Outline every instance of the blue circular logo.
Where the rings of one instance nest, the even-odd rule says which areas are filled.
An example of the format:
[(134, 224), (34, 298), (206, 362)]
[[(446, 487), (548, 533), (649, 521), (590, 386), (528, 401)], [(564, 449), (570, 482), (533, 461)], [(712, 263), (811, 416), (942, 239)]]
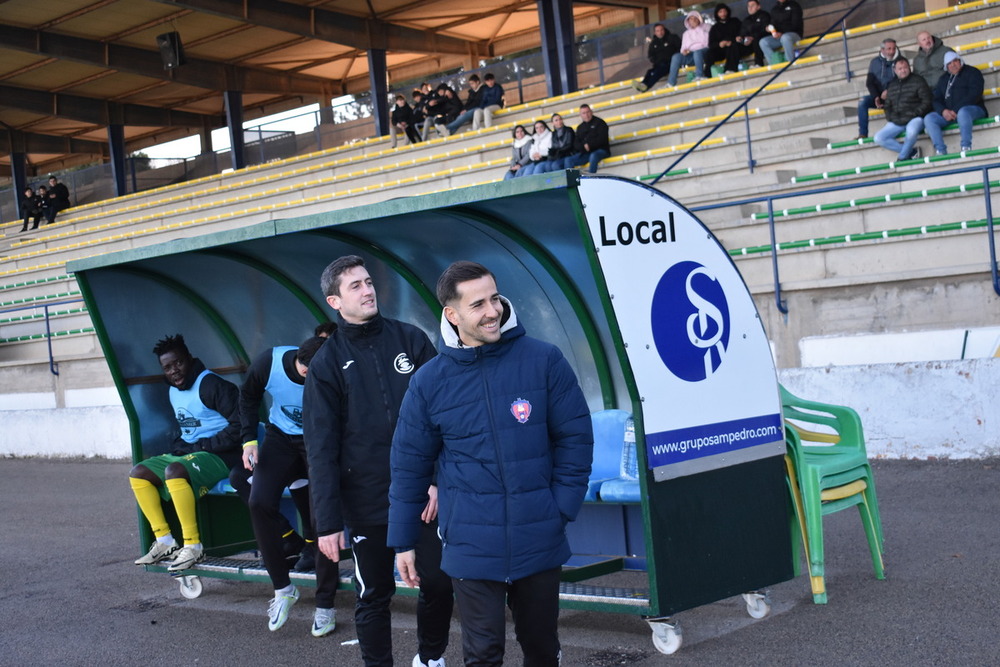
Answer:
[(690, 382), (700, 382), (713, 374), (721, 365), (728, 346), (730, 331), (730, 315), (726, 298), (721, 285), (714, 275), (700, 263), (685, 261), (672, 266), (661, 277), (654, 292), (651, 307), (651, 320), (654, 343), (660, 357), (669, 370), (680, 379)]

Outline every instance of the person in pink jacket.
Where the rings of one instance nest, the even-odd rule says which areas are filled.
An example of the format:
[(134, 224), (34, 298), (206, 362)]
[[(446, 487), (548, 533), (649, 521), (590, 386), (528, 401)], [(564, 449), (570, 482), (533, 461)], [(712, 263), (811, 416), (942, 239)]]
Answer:
[(693, 11), (687, 14), (684, 22), (686, 29), (682, 36), (680, 51), (672, 56), (668, 78), (668, 83), (672, 86), (676, 85), (678, 73), (681, 67), (694, 65), (697, 80), (709, 76), (705, 73), (706, 57), (709, 47), (709, 29), (698, 12)]

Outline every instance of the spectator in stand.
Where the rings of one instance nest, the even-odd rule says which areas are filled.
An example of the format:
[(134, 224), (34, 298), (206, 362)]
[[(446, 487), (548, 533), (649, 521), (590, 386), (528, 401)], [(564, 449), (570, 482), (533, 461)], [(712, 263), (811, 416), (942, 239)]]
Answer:
[(24, 232), (28, 230), (29, 219), (34, 217), (34, 221), (31, 230), (38, 229), (42, 214), (42, 202), (31, 187), (26, 187), (21, 200), (21, 210), (23, 217), (23, 225), (20, 231)]
[(653, 38), (648, 38), (648, 58), (653, 66), (646, 73), (643, 79), (633, 83), (633, 87), (640, 92), (644, 92), (648, 90), (669, 71), (672, 57), (680, 48), (681, 41), (677, 36), (670, 33), (662, 23), (656, 23), (653, 28), (654, 34)]
[(869, 93), (858, 102), (858, 139), (868, 138), (869, 124), (869, 109), (876, 108), (883, 108), (887, 85), (895, 78), (894, 65), (897, 58), (905, 56), (898, 50), (896, 41), (891, 38), (887, 38), (882, 41), (879, 53), (870, 63), (866, 80), (866, 86)]
[(913, 60), (912, 67), (913, 73), (920, 75), (931, 87), (935, 86), (939, 79), (944, 68), (944, 58), (947, 53), (955, 51), (951, 48), (946, 46), (939, 38), (932, 35), (926, 31), (917, 34), (918, 50)]
[(430, 83), (426, 82), (422, 84), (425, 119), (421, 135), (421, 139), (425, 142), (428, 138), (430, 129), (435, 126), (434, 118), (441, 112), (445, 99), (443, 90), (448, 87), (447, 84), (441, 84), (437, 89), (433, 89)]
[(758, 0), (748, 0), (747, 5), (748, 16), (743, 20), (737, 40), (742, 47), (739, 51), (739, 58), (753, 52), (755, 65), (759, 67), (765, 64), (764, 57), (761, 47), (761, 40), (769, 34), (767, 28), (770, 24), (770, 15), (765, 11), (760, 9), (760, 4)]
[(450, 133), (447, 128), (448, 124), (456, 120), (462, 112), (462, 104), (454, 90), (449, 86), (442, 84), (438, 89), (438, 93), (442, 98), (441, 102), (435, 107), (434, 125), (440, 136), (448, 137)]
[(524, 126), (519, 124), (512, 130), (513, 141), (511, 162), (508, 169), (503, 178), (506, 180), (513, 178), (519, 175), (520, 170), (524, 168), (531, 163), (530, 152), (532, 141), (531, 135), (528, 134)]
[(48, 190), (50, 198), (54, 200), (56, 213), (60, 212), (70, 207), (69, 192), (67, 186), (57, 180), (57, 176), (50, 176), (48, 180), (49, 184)]
[(411, 94), (413, 102), (412, 108), (413, 110), (413, 126), (417, 131), (418, 137), (422, 137), (422, 133), (426, 119), (426, 102), (424, 92), (420, 89), (414, 89)]
[(682, 66), (694, 66), (696, 79), (705, 78), (705, 58), (708, 52), (709, 36), (709, 27), (703, 22), (700, 14), (694, 11), (687, 14), (684, 22), (686, 29), (682, 36), (680, 50), (672, 55), (668, 80), (669, 85), (676, 86), (679, 71)]
[[(920, 157), (920, 150), (915, 144), (924, 126), (924, 117), (932, 108), (932, 92), (922, 77), (911, 72), (909, 61), (902, 57), (898, 57), (894, 65), (896, 79), (889, 83), (884, 103), (885, 115), (888, 122), (875, 136), (874, 141), (881, 146), (898, 154), (899, 161)], [(905, 140), (901, 143), (896, 137), (905, 129)]]
[(795, 56), (795, 44), (801, 40), (804, 32), (802, 8), (796, 0), (777, 0), (777, 4), (772, 9), (771, 16), (770, 35), (762, 38), (760, 46), (768, 64), (776, 64), (775, 54), (779, 48), (783, 48), (786, 62), (791, 62)]
[(487, 73), (484, 77), (485, 87), (481, 89), (480, 106), (475, 112), (473, 119), (473, 130), (491, 127), (493, 114), (504, 106), (504, 90), (502, 86), (496, 82), (495, 76), (491, 73)]
[(551, 121), (553, 126), (551, 143), (546, 161), (537, 167), (534, 173), (542, 173), (561, 170), (567, 167), (567, 162), (575, 152), (575, 133), (572, 128), (565, 126), (564, 121), (560, 114), (552, 114)]
[(961, 151), (970, 151), (972, 147), (972, 135), (973, 125), (976, 120), (984, 118), (987, 114), (983, 98), (985, 84), (983, 74), (975, 67), (965, 64), (955, 52), (949, 52), (944, 57), (945, 74), (941, 76), (933, 90), (933, 111), (924, 117), (925, 129), (932, 141), (937, 155), (947, 155), (947, 149), (943, 137), (943, 128), (951, 122), (958, 122), (960, 133)]
[(481, 90), (482, 84), (478, 75), (474, 74), (469, 78), (469, 83), (470, 87), (467, 93), (467, 100), (461, 113), (452, 121), (446, 125), (444, 136), (448, 136), (453, 133), (464, 124), (472, 122), (476, 111), (480, 108)]
[(396, 149), (397, 143), (397, 132), (402, 132), (407, 138), (409, 144), (419, 143), (420, 136), (415, 126), (413, 111), (406, 101), (402, 94), (397, 94), (395, 98), (395, 105), (391, 114), (390, 134), (391, 140), (391, 147)]
[(534, 123), (534, 132), (532, 136), (532, 143), (529, 151), (530, 163), (518, 171), (518, 176), (527, 176), (535, 173), (539, 173), (539, 168), (545, 164), (551, 146), (552, 134), (547, 125), (544, 121), (539, 120)]
[(607, 124), (604, 120), (594, 115), (589, 105), (583, 103), (578, 110), (582, 121), (575, 130), (575, 148), (576, 154), (565, 161), (565, 167), (569, 168), (589, 163), (589, 173), (596, 173), (600, 161), (610, 156), (609, 132)]
[(42, 215), (46, 218), (46, 224), (52, 224), (55, 219), (56, 213), (54, 200), (50, 198), (46, 185), (40, 185), (38, 189), (37, 196), (41, 206)]
[(740, 56), (740, 45), (737, 41), (742, 24), (737, 20), (731, 17), (729, 8), (726, 4), (720, 3), (714, 8), (714, 22), (709, 33), (709, 49), (706, 60), (705, 76), (710, 76), (712, 65), (721, 59), (725, 59), (725, 72), (737, 72)]

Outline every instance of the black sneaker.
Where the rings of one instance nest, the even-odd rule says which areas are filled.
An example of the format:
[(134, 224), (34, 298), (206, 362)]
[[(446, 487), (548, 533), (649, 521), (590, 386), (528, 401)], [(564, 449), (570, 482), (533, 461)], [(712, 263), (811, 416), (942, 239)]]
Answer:
[(297, 572), (311, 572), (315, 570), (316, 556), (316, 552), (317, 546), (315, 542), (306, 542), (304, 547), (298, 560), (292, 569)]

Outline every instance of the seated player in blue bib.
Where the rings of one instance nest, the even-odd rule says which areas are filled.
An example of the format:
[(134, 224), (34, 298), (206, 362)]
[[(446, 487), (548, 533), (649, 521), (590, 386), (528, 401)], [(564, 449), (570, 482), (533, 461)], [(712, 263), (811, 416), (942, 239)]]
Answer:
[[(186, 570), (205, 558), (196, 519), (195, 500), (204, 495), (218, 482), (228, 476), (231, 467), (241, 461), (239, 405), (239, 390), (235, 385), (206, 369), (203, 363), (191, 355), (181, 334), (159, 340), (153, 350), (157, 356), (169, 389), (169, 399), (181, 433), (171, 445), (171, 453), (152, 457), (139, 462), (131, 471), (129, 480), (139, 506), (156, 538), (147, 554), (136, 560), (136, 564), (144, 565), (156, 563), (173, 556), (169, 571)], [(183, 548), (172, 536), (160, 500), (172, 500), (183, 534)]]

